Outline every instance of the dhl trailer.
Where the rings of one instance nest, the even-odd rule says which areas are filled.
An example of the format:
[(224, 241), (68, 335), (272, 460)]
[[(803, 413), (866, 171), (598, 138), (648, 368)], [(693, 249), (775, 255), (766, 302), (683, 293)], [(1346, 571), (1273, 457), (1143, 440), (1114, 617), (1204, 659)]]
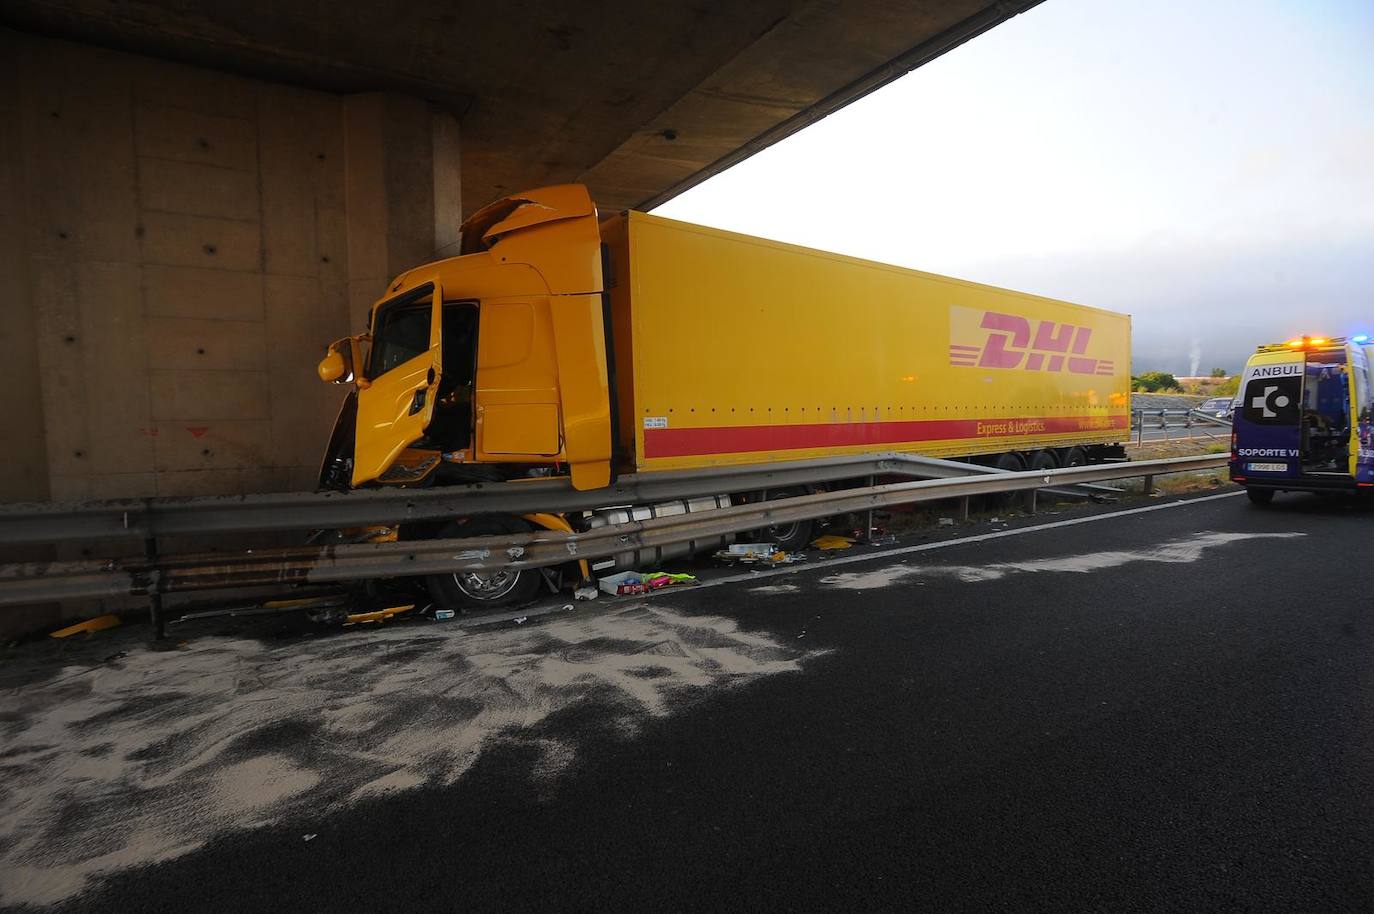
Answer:
[(1258, 347), (1245, 366), (1234, 409), (1230, 472), (1231, 480), (1245, 485), (1250, 500), (1261, 505), (1270, 503), (1278, 491), (1374, 494), (1374, 428), (1371, 424), (1371, 411), (1374, 407), (1374, 378), (1369, 367), (1374, 348), (1365, 334), (1347, 338), (1305, 337)]
[[(566, 185), (520, 193), (484, 207), (463, 224), (460, 256), (413, 268), (395, 279), (371, 311), (369, 332), (331, 343), (318, 371), (323, 380), (351, 385), (326, 452), (319, 483), (325, 488), (467, 484), (565, 475), (579, 491), (605, 488), (621, 473), (679, 472), (890, 452), (965, 460), (1009, 470), (1072, 466), (1119, 458), (1129, 423), (1130, 318), (1126, 315), (632, 212), (600, 217), (584, 186)], [(512, 603), (534, 596), (537, 571), (436, 576), (428, 581), (436, 602), (445, 605)], [(582, 517), (544, 514), (468, 517), (399, 533), (403, 536), (473, 536), (528, 531), (532, 526), (568, 530), (608, 521), (594, 511)], [(809, 522), (770, 532), (787, 549), (809, 540)], [(704, 506), (799, 494), (783, 491), (722, 494)], [(653, 512), (700, 508), (688, 504), (628, 507)]]

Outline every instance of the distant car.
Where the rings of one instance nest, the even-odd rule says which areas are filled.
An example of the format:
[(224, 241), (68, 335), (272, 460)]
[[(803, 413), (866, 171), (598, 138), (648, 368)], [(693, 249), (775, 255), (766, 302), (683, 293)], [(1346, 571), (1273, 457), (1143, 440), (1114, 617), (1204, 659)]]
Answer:
[(1203, 412), (1221, 419), (1230, 419), (1233, 411), (1233, 400), (1229, 397), (1215, 397), (1208, 399), (1197, 407), (1198, 411)]

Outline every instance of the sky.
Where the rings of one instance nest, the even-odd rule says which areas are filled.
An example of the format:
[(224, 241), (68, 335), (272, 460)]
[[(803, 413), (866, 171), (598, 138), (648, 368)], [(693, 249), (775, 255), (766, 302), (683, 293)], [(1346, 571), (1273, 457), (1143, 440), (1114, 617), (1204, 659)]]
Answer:
[(1150, 0), (1048, 0), (659, 207), (665, 216), (1133, 314), (1134, 372), (1164, 370), (1187, 376), (1220, 367), (1236, 373), (1256, 345), (1303, 335), (1374, 334), (1374, 0)]

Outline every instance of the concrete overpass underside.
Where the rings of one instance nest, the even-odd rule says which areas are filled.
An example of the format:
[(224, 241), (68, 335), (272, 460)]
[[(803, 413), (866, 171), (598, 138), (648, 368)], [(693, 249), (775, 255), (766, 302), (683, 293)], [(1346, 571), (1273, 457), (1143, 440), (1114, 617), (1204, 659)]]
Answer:
[(553, 183), (585, 181), (602, 208), (651, 207), (1038, 2), (1034, 0), (867, 0), (650, 3), (610, 0), (586, 4), (359, 1), (327, 7), (260, 2), (9, 0), (0, 17), (0, 163), (0, 295), (6, 303), (0, 408), (9, 418), (10, 472), (0, 479), (0, 500), (30, 501), (309, 489), (340, 395), (312, 376), (325, 343), (355, 330), (390, 276), (409, 266), (454, 252), (461, 215), (506, 192)]

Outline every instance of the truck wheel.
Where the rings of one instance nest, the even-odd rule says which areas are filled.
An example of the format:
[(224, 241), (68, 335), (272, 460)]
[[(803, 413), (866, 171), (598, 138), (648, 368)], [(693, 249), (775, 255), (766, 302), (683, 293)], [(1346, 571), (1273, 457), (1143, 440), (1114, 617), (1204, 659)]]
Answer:
[[(754, 532), (762, 541), (776, 544), (783, 552), (792, 552), (802, 549), (808, 545), (812, 538), (814, 523), (811, 519), (767, 526)], [(769, 501), (809, 494), (806, 489), (799, 487), (767, 490), (764, 495), (764, 500)]]
[(1065, 467), (1074, 467), (1087, 465), (1087, 455), (1084, 449), (1080, 447), (1072, 447), (1067, 452), (1064, 457), (1062, 465)]
[(1273, 500), (1275, 495), (1275, 491), (1271, 489), (1253, 488), (1246, 488), (1247, 498), (1253, 503), (1257, 505), (1269, 505)]
[(1039, 471), (1057, 469), (1059, 464), (1053, 451), (1047, 449), (1036, 451), (1033, 455), (1030, 464), (1030, 469)]
[[(426, 576), (427, 587), (436, 607), (462, 612), (472, 609), (514, 608), (526, 604), (536, 597), (541, 579), (539, 569), (523, 569), (476, 572), (468, 571)], [(434, 534), (434, 538), (461, 538), (493, 535), (527, 533), (531, 528), (523, 521), (513, 517), (487, 517), (447, 523)]]

